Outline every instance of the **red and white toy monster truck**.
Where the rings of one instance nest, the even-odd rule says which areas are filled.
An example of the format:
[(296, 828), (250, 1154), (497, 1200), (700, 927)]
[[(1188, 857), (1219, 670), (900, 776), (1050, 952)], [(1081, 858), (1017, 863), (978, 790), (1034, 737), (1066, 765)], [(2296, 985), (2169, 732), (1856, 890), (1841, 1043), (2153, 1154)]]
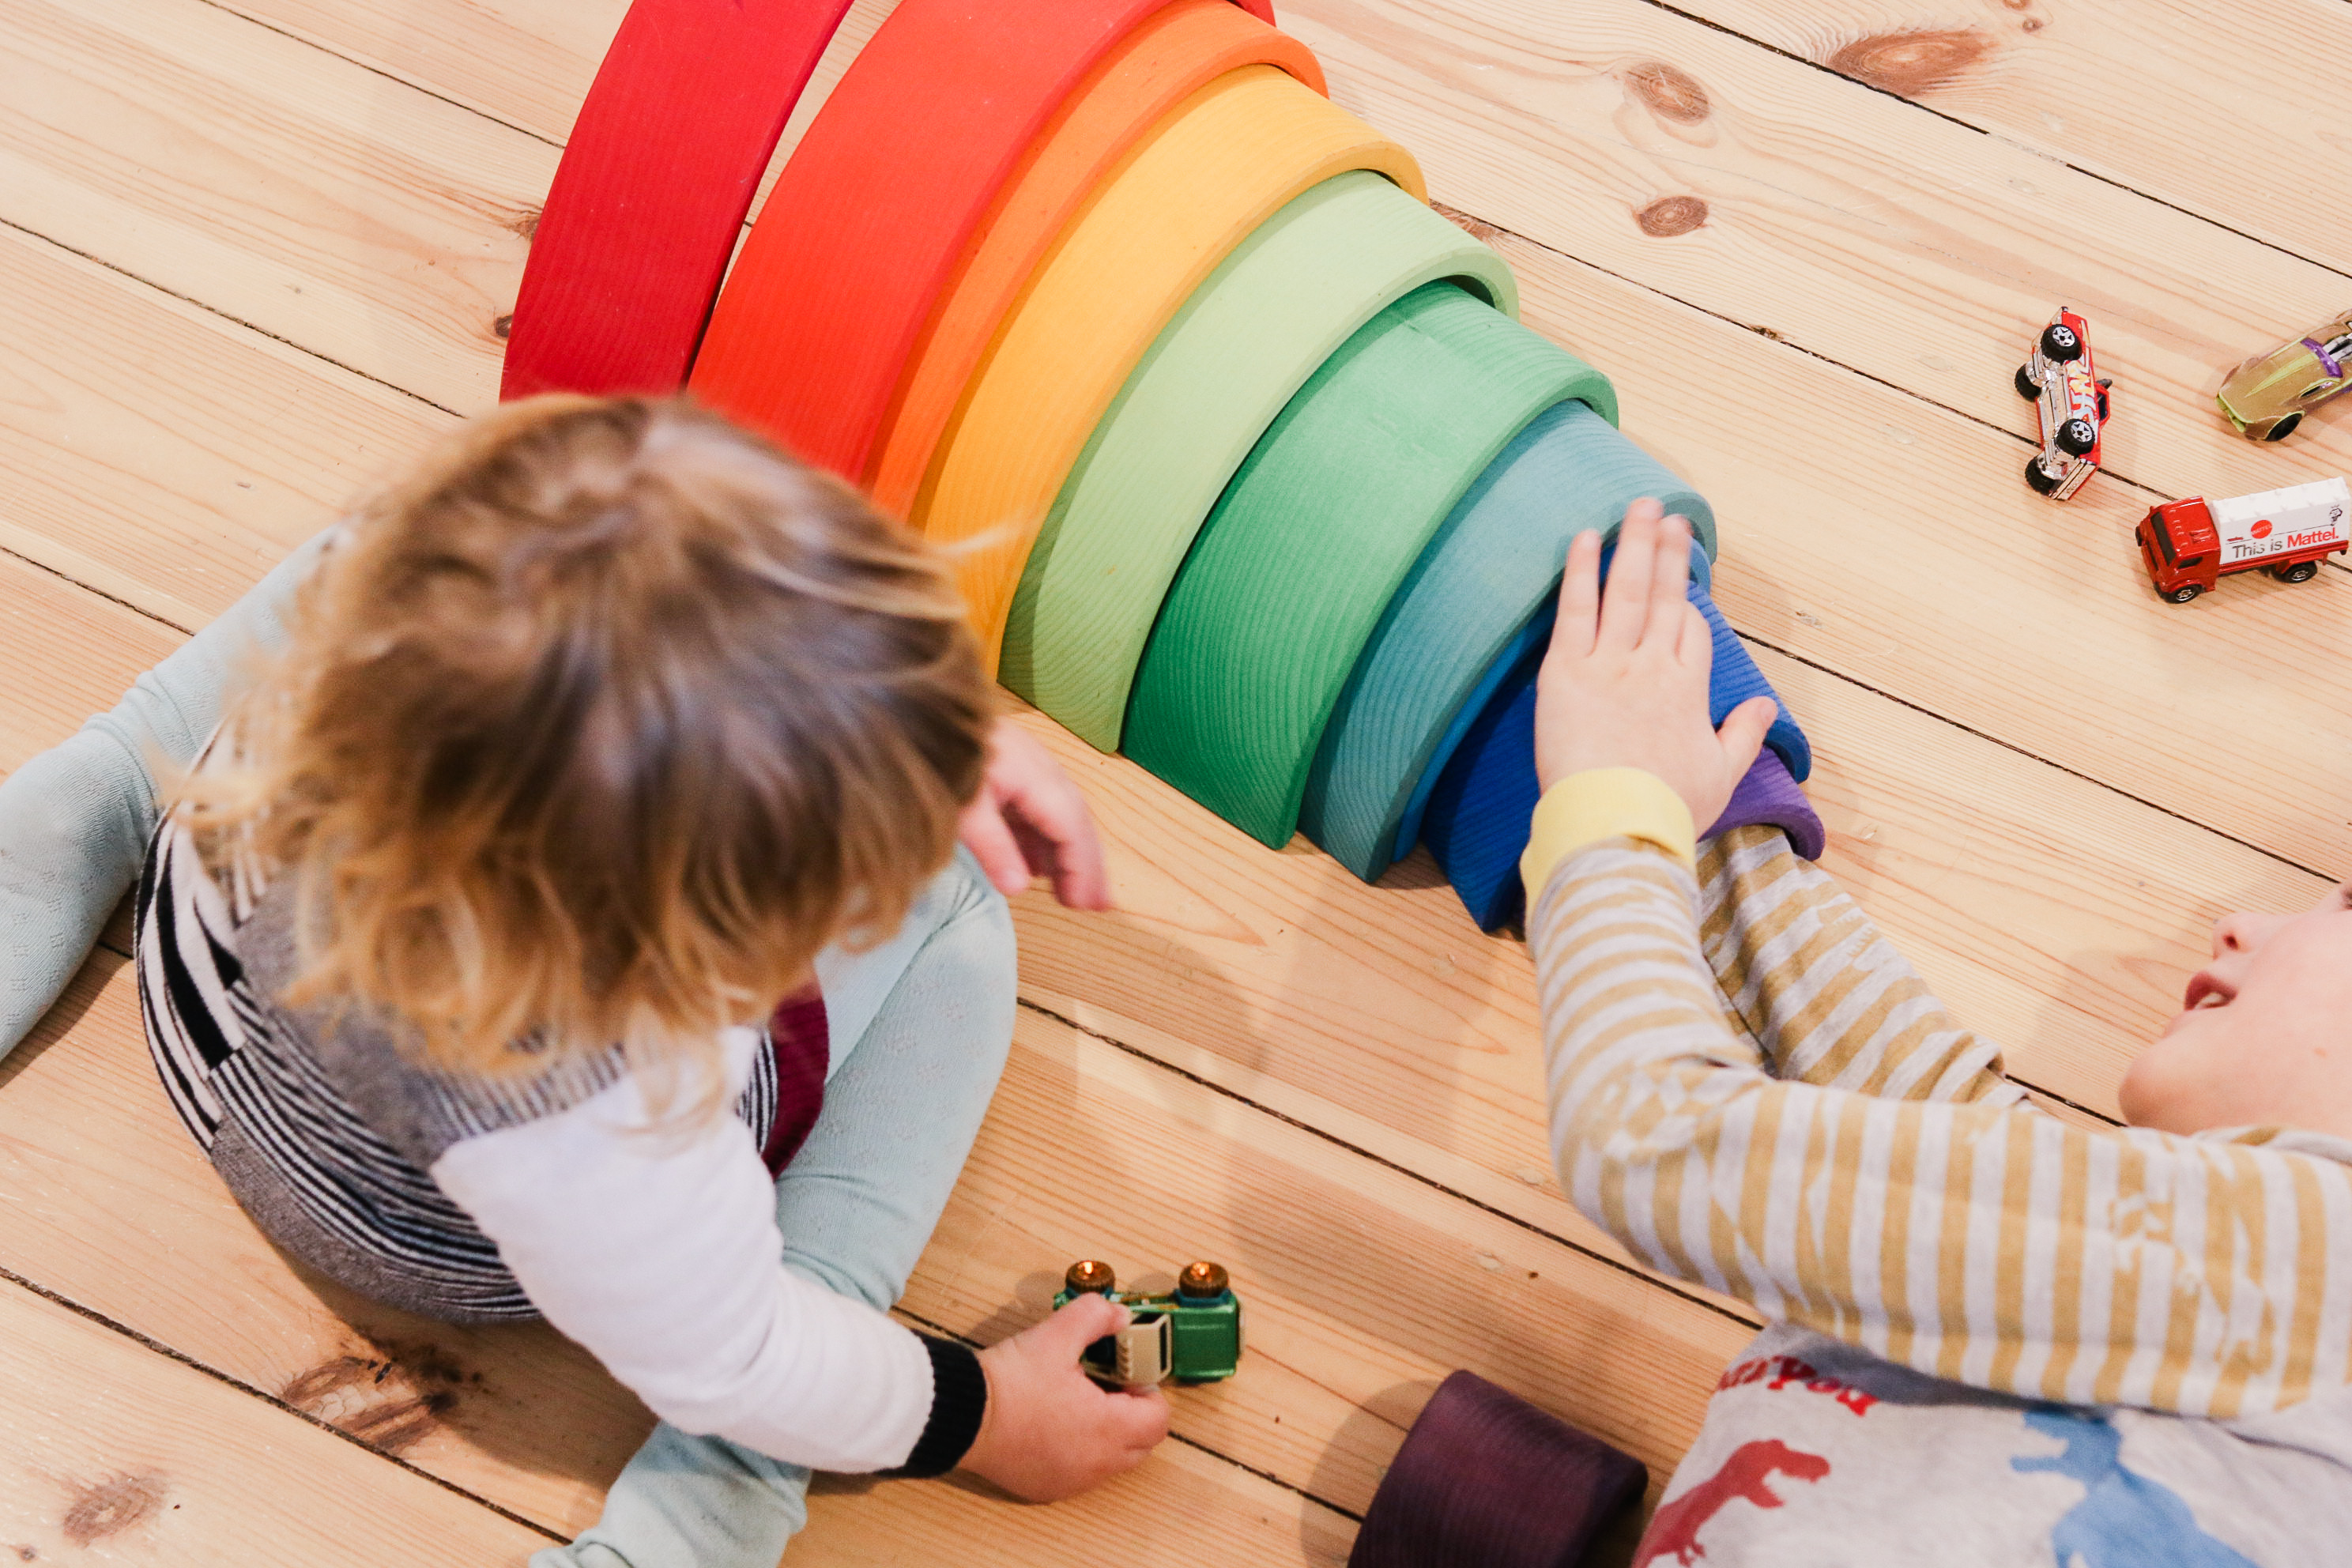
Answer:
[(2073, 496), (2098, 466), (2104, 427), (2109, 416), (2111, 382), (2097, 377), (2084, 319), (2063, 307), (2041, 333), (2030, 360), (2016, 372), (2015, 386), (2020, 395), (2036, 403), (2042, 448), (2028, 462), (2025, 478), (2033, 490), (2061, 501)]

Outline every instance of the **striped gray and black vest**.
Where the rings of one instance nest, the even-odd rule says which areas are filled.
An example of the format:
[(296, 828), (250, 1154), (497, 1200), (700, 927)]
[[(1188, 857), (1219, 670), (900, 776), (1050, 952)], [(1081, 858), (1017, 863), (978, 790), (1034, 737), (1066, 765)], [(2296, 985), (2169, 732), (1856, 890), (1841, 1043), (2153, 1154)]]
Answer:
[[(237, 870), (211, 875), (186, 830), (167, 818), (151, 848), (138, 896), (136, 963), (145, 1033), (170, 1100), (244, 1209), (289, 1255), (371, 1299), (449, 1322), (515, 1321), (538, 1316), (492, 1243), (428, 1174), (454, 1142), (562, 1112), (605, 1089), (627, 1070), (619, 1048), (511, 1079), (461, 1078), (420, 1068), (404, 1058), (390, 1032), (350, 1008), (292, 1009), (276, 1001), (294, 973), (293, 898), (284, 879), (257, 892)], [(778, 1058), (772, 1044), (755, 1053), (751, 1078), (735, 1109), (751, 1135), (771, 1147), (778, 1118)]]

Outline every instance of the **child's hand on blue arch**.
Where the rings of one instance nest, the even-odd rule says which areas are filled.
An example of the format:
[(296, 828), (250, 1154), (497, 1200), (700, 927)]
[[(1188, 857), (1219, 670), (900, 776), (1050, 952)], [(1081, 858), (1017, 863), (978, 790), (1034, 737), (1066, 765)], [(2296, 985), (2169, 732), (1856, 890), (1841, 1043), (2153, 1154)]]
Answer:
[(1576, 773), (1611, 767), (1635, 767), (1657, 776), (1682, 798), (1700, 830), (1718, 818), (1739, 781), (1755, 761), (1779, 710), (1770, 698), (1752, 698), (1729, 713), (1719, 731), (1709, 722), (1708, 685), (1714, 647), (1704, 616), (1687, 598), (1690, 534), (1686, 519), (1664, 516), (1660, 502), (1644, 498), (1628, 509), (1604, 595), (1600, 577), (1601, 535), (1581, 532), (1570, 543), (1553, 635), (1538, 679), (1535, 760), (1542, 789)]

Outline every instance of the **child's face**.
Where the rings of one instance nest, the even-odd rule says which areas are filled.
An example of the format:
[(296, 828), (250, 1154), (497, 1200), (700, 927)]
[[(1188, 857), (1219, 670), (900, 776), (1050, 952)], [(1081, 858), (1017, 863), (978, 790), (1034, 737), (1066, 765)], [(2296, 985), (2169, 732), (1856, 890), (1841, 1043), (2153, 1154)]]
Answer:
[(2175, 1132), (2250, 1125), (2296, 1127), (2352, 1137), (2352, 883), (2332, 890), (2312, 910), (2293, 915), (2231, 914), (2215, 924), (2212, 945), (2214, 962), (2189, 980), (2181, 1013), (2126, 1074), (2119, 1100), (2131, 1123)]

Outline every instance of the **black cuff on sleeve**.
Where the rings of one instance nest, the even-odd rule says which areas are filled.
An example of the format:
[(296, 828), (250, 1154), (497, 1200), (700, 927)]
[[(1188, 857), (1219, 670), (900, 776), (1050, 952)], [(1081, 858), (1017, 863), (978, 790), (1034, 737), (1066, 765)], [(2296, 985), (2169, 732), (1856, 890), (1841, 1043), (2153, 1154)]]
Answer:
[(887, 1475), (920, 1479), (944, 1475), (961, 1462), (978, 1436), (986, 1408), (988, 1391), (985, 1374), (973, 1351), (955, 1342), (918, 1334), (931, 1360), (935, 1394), (929, 1419), (907, 1461)]

